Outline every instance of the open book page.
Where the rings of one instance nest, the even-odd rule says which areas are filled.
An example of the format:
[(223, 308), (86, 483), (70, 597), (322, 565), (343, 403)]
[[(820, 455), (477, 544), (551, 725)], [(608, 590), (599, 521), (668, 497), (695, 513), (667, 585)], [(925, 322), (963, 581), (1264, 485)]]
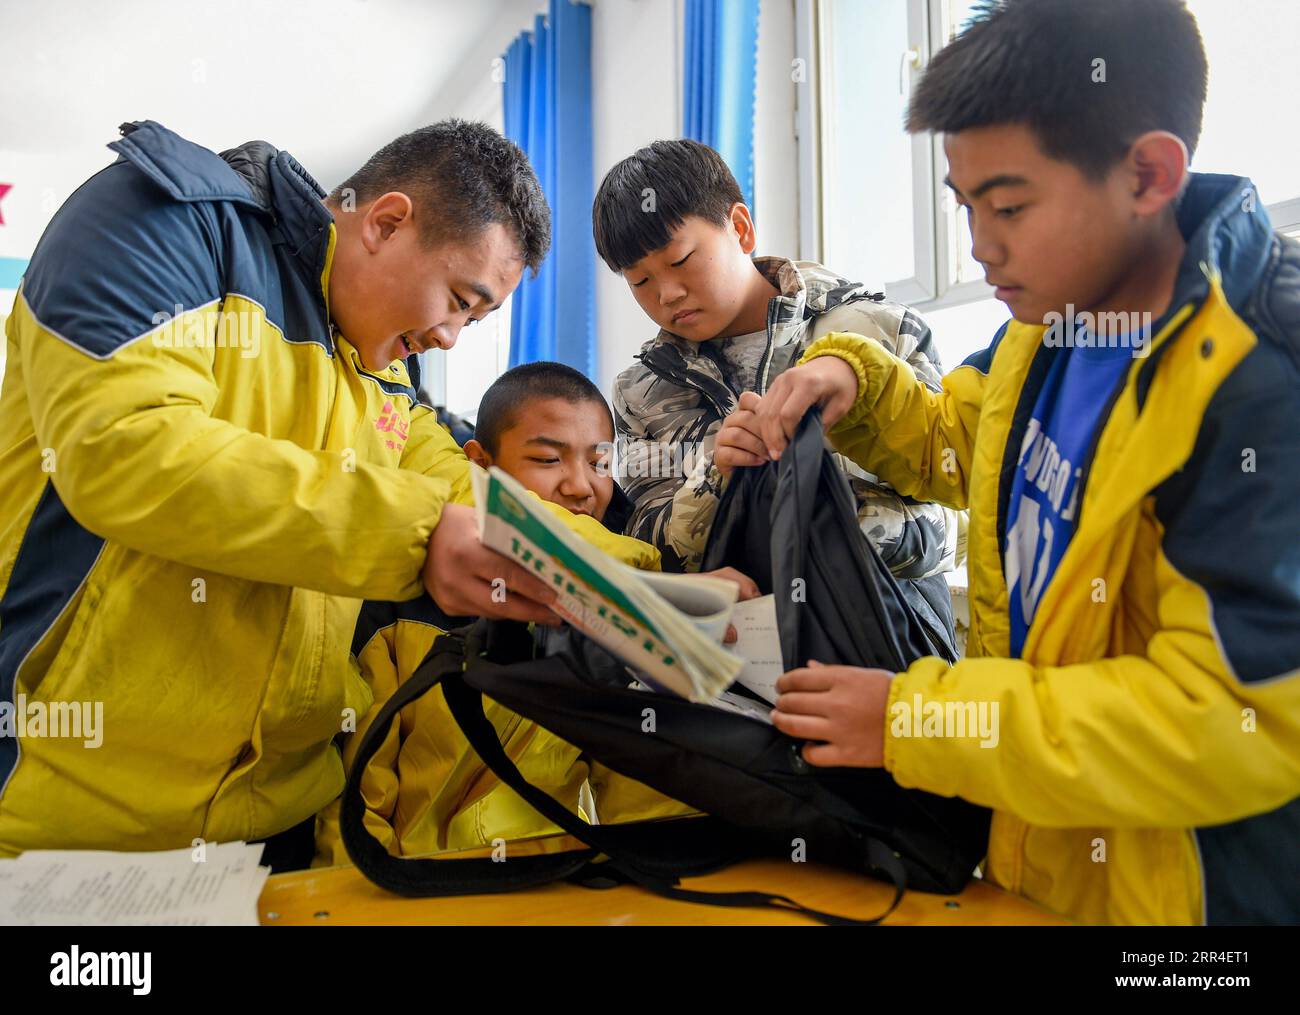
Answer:
[(743, 660), (743, 666), (736, 678), (736, 684), (761, 697), (767, 704), (730, 690), (724, 692), (709, 704), (714, 707), (771, 725), (771, 707), (777, 700), (776, 682), (785, 670), (777, 625), (774, 595), (767, 595), (735, 604), (731, 611), (730, 622), (736, 629), (737, 641), (728, 648)]
[(738, 591), (733, 583), (700, 576), (669, 576), (640, 572), (617, 561), (569, 530), (517, 481), (496, 467), (486, 473), (478, 469), (472, 471), (481, 542), (510, 558), (556, 589), (558, 597), (552, 607), (556, 613), (661, 687), (694, 701), (710, 701), (732, 684), (743, 663), (721, 645), (727, 620)]
[(772, 725), (771, 708), (746, 696), (726, 691), (708, 705), (726, 711), (732, 712), (768, 725)]
[(723, 642), (737, 593), (736, 583), (708, 576), (654, 572), (637, 572), (639, 578), (667, 601), (689, 616), (697, 628), (715, 642)]

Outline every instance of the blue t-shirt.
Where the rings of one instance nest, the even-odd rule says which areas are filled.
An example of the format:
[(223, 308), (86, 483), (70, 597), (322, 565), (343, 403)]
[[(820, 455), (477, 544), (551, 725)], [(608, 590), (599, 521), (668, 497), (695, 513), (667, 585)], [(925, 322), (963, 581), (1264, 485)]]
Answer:
[(1010, 494), (1004, 547), (1006, 579), (1009, 593), (1011, 655), (1019, 658), (1039, 601), (1074, 534), (1082, 498), (1082, 468), (1111, 396), (1132, 361), (1133, 351), (1122, 341), (1111, 347), (1070, 346), (1061, 350), (1046, 376), (1024, 436)]

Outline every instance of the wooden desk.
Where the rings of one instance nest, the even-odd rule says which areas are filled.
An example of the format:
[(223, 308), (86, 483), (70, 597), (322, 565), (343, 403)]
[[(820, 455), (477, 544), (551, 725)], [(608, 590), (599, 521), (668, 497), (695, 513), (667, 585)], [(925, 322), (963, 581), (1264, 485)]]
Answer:
[[(353, 866), (340, 866), (273, 876), (267, 882), (259, 902), (259, 920), (267, 925), (817, 925), (808, 918), (772, 910), (722, 908), (671, 901), (629, 885), (598, 891), (564, 883), (517, 893), (447, 898), (408, 899), (393, 895), (368, 882)], [(759, 890), (786, 895), (807, 906), (842, 915), (872, 917), (887, 905), (893, 890), (883, 883), (832, 868), (767, 859), (745, 862), (713, 875), (682, 880), (685, 887), (706, 890)], [(974, 881), (956, 898), (909, 891), (885, 924), (889, 925), (1064, 925), (1069, 922), (981, 881)]]

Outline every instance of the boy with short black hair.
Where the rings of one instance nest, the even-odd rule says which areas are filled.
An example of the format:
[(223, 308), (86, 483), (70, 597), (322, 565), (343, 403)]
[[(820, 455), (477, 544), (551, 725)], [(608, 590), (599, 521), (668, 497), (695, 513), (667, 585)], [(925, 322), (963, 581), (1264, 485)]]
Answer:
[[(490, 385), (479, 406), (475, 437), (464, 450), (477, 466), (502, 468), (565, 517), (574, 531), (621, 561), (644, 570), (659, 570), (659, 553), (653, 546), (620, 534), (631, 505), (609, 472), (615, 430), (610, 410), (598, 388), (580, 372), (560, 363), (542, 362), (515, 366)], [(524, 801), (486, 772), (438, 694), (428, 695), (403, 712), (363, 777), (367, 828), (392, 851), (403, 856), (488, 845), (495, 839), (520, 840), (559, 831)], [(622, 822), (693, 813), (690, 808), (590, 761), (575, 747), (495, 703), (487, 702), (488, 715), (519, 768), (534, 784), (604, 822)], [(386, 700), (415, 671), (440, 633), (459, 624), (441, 613), (430, 597), (399, 603), (370, 602), (364, 606), (352, 648), (376, 702), (343, 749), (350, 766), (363, 733)], [(318, 836), (318, 863), (345, 863), (336, 802), (323, 814)], [(757, 595), (755, 583), (731, 568), (712, 573), (738, 583), (742, 600)]]
[[(937, 392), (941, 371), (928, 326), (913, 312), (814, 263), (771, 257), (754, 259), (756, 228), (733, 175), (717, 152), (695, 141), (657, 141), (620, 162), (605, 176), (593, 205), (594, 235), (598, 252), (610, 269), (622, 274), (639, 305), (661, 329), (615, 383), (614, 406), (620, 442), (620, 478), (635, 506), (628, 532), (660, 548), (669, 571), (699, 569), (725, 478), (732, 468), (760, 462), (741, 430), (723, 424), (745, 413), (743, 393), (761, 392), (819, 336), (838, 330), (868, 335), (905, 359)], [(944, 574), (956, 563), (959, 519), (951, 510), (905, 498), (844, 458), (839, 459), (856, 497), (862, 534), (880, 554), (938, 645), (953, 645), (951, 602)]]
[[(969, 211), (975, 257), (1014, 315), (986, 349), (949, 374), (937, 395), (904, 362), (876, 344), (842, 333), (822, 339), (754, 405), (745, 434), (778, 456), (806, 408), (818, 404), (838, 448), (906, 493), (970, 510), (971, 627), (966, 659), (953, 665), (928, 657), (901, 673), (816, 666), (784, 675), (774, 721), (785, 733), (819, 742), (804, 751), (810, 764), (885, 766), (901, 785), (962, 797), (994, 808), (986, 877), (1084, 923), (1300, 922), (1300, 625), (1300, 245), (1275, 233), (1249, 179), (1187, 173), (1199, 134), (1208, 71), (1197, 25), (1180, 0), (1005, 0), (985, 5), (965, 31), (933, 60), (912, 101), (908, 129), (944, 132), (952, 191)], [(999, 726), (995, 750), (939, 720), (984, 709)]]
[(485, 392), (478, 411), (474, 438), (464, 445), (469, 459), (485, 469), (497, 465), (546, 500), (600, 521), (612, 532), (621, 533), (630, 511), (630, 501), (612, 478), (613, 420), (604, 396), (592, 381), (577, 370), (556, 362), (537, 362), (518, 366), (501, 375)]

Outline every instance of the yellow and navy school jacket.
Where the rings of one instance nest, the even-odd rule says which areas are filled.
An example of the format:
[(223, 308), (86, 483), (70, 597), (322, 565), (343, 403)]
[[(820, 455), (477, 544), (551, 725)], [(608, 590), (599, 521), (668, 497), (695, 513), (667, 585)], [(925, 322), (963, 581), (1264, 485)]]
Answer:
[[(1187, 246), (1170, 310), (1154, 327), (1149, 356), (1134, 359), (1090, 452), (1077, 531), (1040, 600), (1019, 659), (1009, 657), (1008, 595), (1003, 556), (1008, 498), (1027, 423), (1057, 349), (1041, 325), (1010, 322), (990, 347), (948, 374), (938, 395), (917, 381), (908, 365), (861, 336), (827, 335), (804, 356), (839, 355), (859, 374), (858, 402), (830, 434), (839, 449), (906, 495), (968, 509), (971, 625), (967, 658), (953, 665), (927, 657), (895, 677), (885, 715), (885, 765), (901, 785), (964, 798), (994, 809), (986, 871), (992, 881), (1079, 921), (1170, 924), (1300, 921), (1300, 390), (1300, 245), (1274, 234), (1249, 180), (1195, 173), (1177, 211)], [(968, 735), (912, 736), (917, 703), (927, 716), (982, 703), (999, 708), (996, 747)]]
[[(0, 738), (0, 854), (41, 847), (157, 849), (272, 835), (311, 817), (340, 792), (345, 776), (334, 738), (348, 713), (365, 714), (372, 698), (348, 651), (364, 599), (407, 600), (419, 594), (427, 543), (447, 500), (469, 497), (469, 462), (418, 396), (402, 363), (368, 371), (345, 338), (331, 333), (328, 300), (335, 229), (321, 189), (291, 156), (259, 141), (219, 156), (150, 121), (124, 126), (117, 161), (90, 179), (58, 210), (37, 246), (6, 325), (8, 356), (0, 402), (0, 712), (12, 719)], [(102, 706), (102, 745), (12, 718), (47, 716), (58, 702)]]
[[(396, 717), (361, 780), (365, 827), (394, 855), (416, 856), (488, 846), (498, 839), (509, 841), (511, 850), (577, 848), (511, 788), (501, 783), (470, 746), (446, 705), (441, 688), (435, 688)], [(693, 814), (693, 809), (604, 767), (543, 728), (486, 698), (485, 709), (508, 755), (531, 783), (578, 812), (586, 783), (599, 821), (607, 824)], [(352, 649), (376, 703), (342, 744), (345, 763), (351, 767), (362, 737), (388, 699), (417, 670), (440, 633), (466, 623), (464, 619), (448, 618), (427, 595), (403, 603), (367, 602), (361, 611)], [(643, 570), (661, 570), (660, 551), (649, 544), (620, 534), (632, 504), (617, 486), (604, 526), (588, 517), (572, 515), (556, 504), (547, 505), (559, 517), (566, 517), (577, 532), (600, 549), (628, 565)], [(335, 801), (318, 817), (316, 867), (350, 862), (340, 836), (339, 801)], [(558, 838), (523, 845), (544, 835)]]

